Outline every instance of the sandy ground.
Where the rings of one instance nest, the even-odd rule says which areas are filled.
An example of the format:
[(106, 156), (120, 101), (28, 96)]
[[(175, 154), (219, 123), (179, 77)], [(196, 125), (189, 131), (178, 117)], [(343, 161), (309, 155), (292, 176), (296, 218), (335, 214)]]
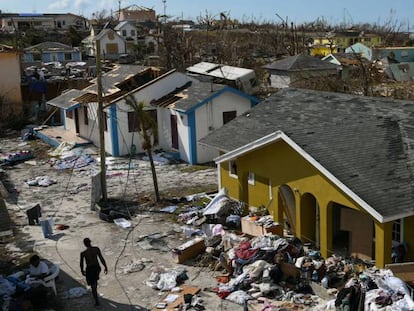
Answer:
[[(79, 254), (84, 248), (82, 243), (83, 237), (89, 237), (93, 244), (100, 247), (109, 267), (108, 275), (101, 275), (98, 290), (102, 298), (103, 310), (151, 310), (162, 297), (160, 292), (149, 287), (145, 283), (153, 270), (163, 266), (168, 269), (177, 267), (170, 250), (185, 241), (180, 226), (174, 222), (172, 216), (151, 211), (151, 206), (148, 202), (153, 194), (153, 184), (148, 161), (133, 159), (134, 168), (128, 178), (126, 170), (116, 170), (108, 171), (108, 197), (123, 197), (136, 202), (134, 209), (139, 212), (131, 220), (133, 230), (122, 229), (115, 224), (102, 221), (90, 207), (91, 195), (90, 190), (91, 176), (97, 169), (97, 165), (78, 170), (58, 170), (48, 165), (46, 153), (52, 148), (38, 141), (24, 146), (19, 139), (2, 139), (0, 146), (2, 152), (31, 147), (37, 154), (35, 160), (4, 168), (8, 179), (6, 183), (9, 189), (14, 188), (14, 192), (7, 201), (9, 212), (16, 226), (17, 239), (11, 239), (4, 245), (17, 263), (22, 258), (26, 258), (33, 251), (48, 261), (60, 264), (61, 272), (57, 283), (58, 297), (56, 310), (94, 310), (91, 296), (87, 294), (79, 298), (64, 299), (65, 292), (71, 288), (86, 285), (79, 268)], [(178, 194), (191, 194), (200, 189), (213, 189), (217, 183), (216, 169), (212, 168), (201, 170), (192, 170), (185, 164), (157, 166), (159, 186), (162, 195), (165, 199)], [(222, 301), (214, 294), (204, 289), (214, 287), (215, 283), (212, 271), (208, 268), (186, 265), (188, 277), (186, 284), (200, 287), (206, 310), (242, 310), (241, 306)], [(51, 239), (44, 239), (40, 226), (28, 226), (25, 210), (38, 203), (42, 206), (43, 216), (52, 217), (56, 224), (68, 225), (69, 229), (62, 231), (55, 231)], [(138, 243), (141, 238), (154, 233), (162, 233), (165, 237), (158, 239), (159, 250), (144, 250)], [(58, 182), (48, 187), (35, 187), (26, 185), (25, 180), (46, 174)], [(125, 273), (123, 268), (134, 262), (143, 262), (143, 270), (132, 273)], [(83, 184), (82, 191), (70, 195), (70, 191)], [(97, 149), (89, 147), (87, 152), (97, 154)], [(125, 158), (124, 164), (129, 161)]]

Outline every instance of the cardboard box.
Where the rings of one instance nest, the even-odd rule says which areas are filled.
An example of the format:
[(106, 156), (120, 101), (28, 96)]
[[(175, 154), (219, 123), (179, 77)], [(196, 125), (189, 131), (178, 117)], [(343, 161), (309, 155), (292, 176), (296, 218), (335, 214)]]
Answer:
[[(184, 305), (184, 295), (186, 294), (197, 295), (200, 291), (200, 289), (196, 287), (184, 285), (183, 285), (179, 287), (182, 290), (178, 293), (174, 293), (174, 294), (178, 294), (179, 296), (176, 301), (169, 303), (165, 303), (165, 301), (158, 302), (161, 304), (164, 303), (167, 305), (163, 308), (157, 308), (157, 306), (151, 310), (156, 311), (164, 310), (167, 311), (178, 310), (179, 307)], [(167, 297), (169, 293), (168, 293), (164, 295), (163, 300)]]
[(242, 232), (252, 236), (256, 236), (265, 235), (266, 233), (270, 233), (275, 234), (281, 236), (283, 235), (282, 228), (279, 224), (276, 224), (270, 227), (263, 227), (262, 225), (258, 224), (253, 221), (251, 221), (249, 216), (248, 216), (241, 218), (241, 222)]
[(206, 246), (205, 245), (204, 238), (199, 237), (194, 239), (190, 240), (183, 244), (173, 250), (173, 255), (175, 258), (177, 263), (182, 263), (192, 258), (205, 251)]

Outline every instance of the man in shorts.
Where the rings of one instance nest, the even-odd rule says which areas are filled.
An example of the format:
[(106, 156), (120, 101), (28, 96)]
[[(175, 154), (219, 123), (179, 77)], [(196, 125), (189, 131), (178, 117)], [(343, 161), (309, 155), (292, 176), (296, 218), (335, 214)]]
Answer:
[[(101, 268), (99, 263), (98, 258), (104, 267), (104, 272), (106, 275), (108, 271), (106, 263), (99, 248), (91, 245), (91, 241), (89, 238), (85, 238), (83, 241), (86, 247), (85, 251), (81, 252), (80, 257), (80, 268), (82, 273), (86, 278), (87, 283), (91, 288), (96, 307), (100, 306), (98, 298), (97, 289), (97, 285)], [(86, 263), (86, 270), (84, 270), (84, 260)]]

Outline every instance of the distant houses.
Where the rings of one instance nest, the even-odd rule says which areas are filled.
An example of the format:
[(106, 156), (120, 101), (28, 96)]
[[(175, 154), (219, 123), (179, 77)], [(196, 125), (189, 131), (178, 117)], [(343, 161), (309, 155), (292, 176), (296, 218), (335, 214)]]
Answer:
[(88, 24), (87, 19), (81, 16), (70, 13), (57, 14), (37, 13), (3, 13), (0, 15), (1, 27), (1, 31), (12, 33), (18, 30), (23, 31), (30, 29), (46, 30), (68, 30), (72, 27), (78, 30), (87, 30)]
[(208, 81), (219, 83), (223, 83), (231, 86), (244, 92), (251, 94), (257, 87), (257, 81), (255, 72), (251, 69), (242, 68), (238, 67), (219, 64), (207, 62), (201, 62), (186, 68), (186, 72), (191, 75), (202, 77)]
[(116, 13), (116, 19), (122, 22), (122, 21), (126, 21), (138, 23), (153, 22), (153, 23), (157, 22), (157, 19), (155, 10), (141, 6), (133, 5), (121, 9), (119, 12)]
[(82, 41), (83, 48), (87, 56), (96, 57), (97, 49), (97, 42), (99, 42), (101, 58), (106, 59), (117, 60), (120, 54), (126, 53), (126, 43), (125, 39), (112, 29), (103, 29), (96, 35), (92, 31), (91, 35), (84, 39)]
[(263, 68), (268, 70), (270, 86), (276, 88), (284, 88), (292, 86), (302, 81), (324, 76), (337, 76), (338, 72), (339, 66), (309, 55), (298, 54), (300, 55), (291, 56), (263, 66)]
[(44, 63), (53, 62), (74, 62), (81, 61), (82, 57), (80, 49), (77, 47), (73, 47), (57, 42), (43, 42), (38, 44), (24, 49), (24, 53), (23, 55), (22, 62), (34, 62), (39, 61)]

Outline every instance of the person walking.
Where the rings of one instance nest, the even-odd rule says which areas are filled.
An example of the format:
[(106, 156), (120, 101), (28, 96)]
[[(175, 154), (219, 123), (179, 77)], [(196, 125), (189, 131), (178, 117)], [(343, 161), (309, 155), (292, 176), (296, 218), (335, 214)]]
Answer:
[[(87, 283), (91, 288), (94, 300), (95, 300), (95, 307), (99, 307), (100, 305), (97, 292), (97, 287), (100, 273), (101, 269), (99, 262), (99, 260), (104, 267), (104, 273), (107, 274), (108, 270), (106, 263), (99, 248), (91, 245), (91, 241), (89, 238), (85, 238), (83, 241), (86, 247), (85, 251), (81, 252), (80, 257), (80, 268), (82, 273), (86, 278)], [(84, 262), (86, 262), (86, 269), (84, 269)]]

